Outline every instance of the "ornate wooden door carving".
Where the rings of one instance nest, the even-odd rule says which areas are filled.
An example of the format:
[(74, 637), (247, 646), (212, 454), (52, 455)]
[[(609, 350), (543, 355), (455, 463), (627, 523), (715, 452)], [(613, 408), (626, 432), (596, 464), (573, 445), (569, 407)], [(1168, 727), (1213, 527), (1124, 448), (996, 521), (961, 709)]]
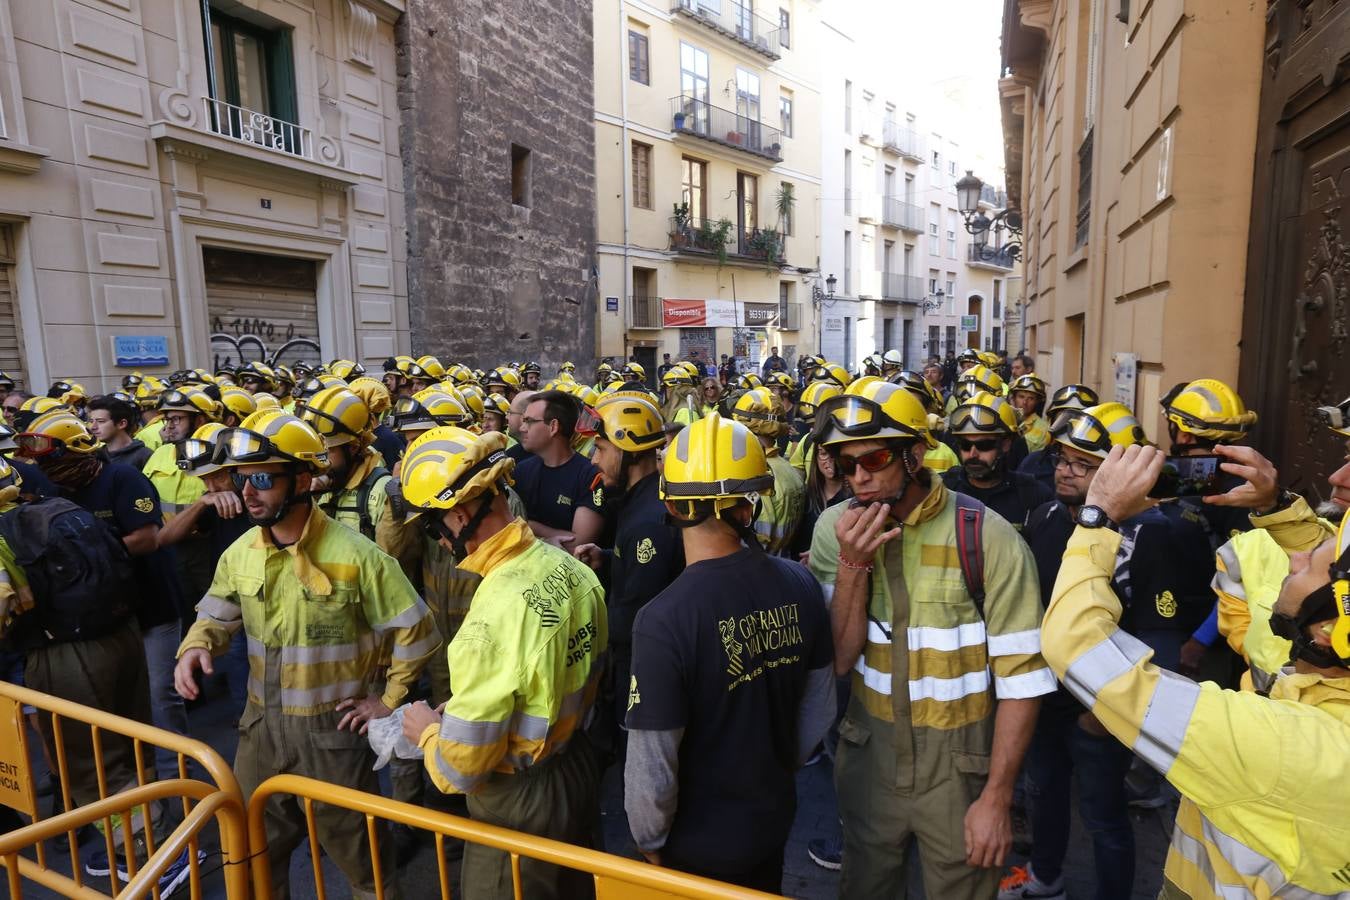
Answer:
[(1276, 462), (1287, 485), (1321, 500), (1326, 494), (1326, 477), (1340, 465), (1346, 447), (1320, 425), (1316, 410), (1350, 396), (1350, 80), (1350, 0), (1268, 0), (1266, 42), (1244, 312), (1240, 391), (1261, 416), (1255, 440), (1259, 448)]

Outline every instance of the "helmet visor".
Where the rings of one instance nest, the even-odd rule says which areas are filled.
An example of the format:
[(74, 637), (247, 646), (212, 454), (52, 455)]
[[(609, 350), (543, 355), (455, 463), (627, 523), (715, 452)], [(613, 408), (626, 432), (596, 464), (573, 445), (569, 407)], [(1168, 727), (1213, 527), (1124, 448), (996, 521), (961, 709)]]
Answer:
[(214, 442), (191, 438), (182, 443), (178, 449), (177, 467), (185, 471), (192, 471), (210, 462), (216, 450)]
[(950, 427), (951, 433), (1005, 433), (1009, 430), (995, 410), (987, 406), (971, 404), (959, 406), (952, 412)]
[(17, 448), (17, 455), (28, 458), (36, 458), (50, 455), (64, 448), (63, 442), (48, 435), (35, 433), (20, 433), (14, 438)]
[(1086, 452), (1095, 453), (1109, 452), (1111, 445), (1109, 430), (1097, 418), (1080, 411), (1071, 414), (1065, 425), (1063, 434), (1057, 437)]
[(256, 464), (281, 460), (296, 461), (291, 455), (283, 453), (267, 438), (253, 431), (241, 428), (230, 428), (221, 432), (217, 439), (217, 446), (222, 448), (217, 454), (217, 463)]

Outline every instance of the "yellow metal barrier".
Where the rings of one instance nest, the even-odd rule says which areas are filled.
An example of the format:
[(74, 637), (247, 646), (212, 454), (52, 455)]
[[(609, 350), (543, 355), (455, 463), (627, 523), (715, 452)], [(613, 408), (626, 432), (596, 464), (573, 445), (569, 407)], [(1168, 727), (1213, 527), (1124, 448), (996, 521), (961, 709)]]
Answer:
[[(243, 797), (231, 767), (208, 744), (6, 682), (0, 682), (0, 802), (35, 818), (32, 824), (0, 836), (0, 863), (6, 867), (10, 898), (21, 897), (21, 878), (26, 878), (66, 896), (89, 899), (114, 896), (159, 898), (158, 877), (188, 847), (191, 898), (201, 897), (201, 868), (197, 858), (198, 835), (213, 821), (218, 823), (226, 891), (230, 900), (248, 900), (248, 838)], [(43, 819), (36, 801), (36, 787), (29, 759), (22, 707), (26, 705), (48, 714), (63, 812)], [(66, 734), (68, 727), (88, 728), (100, 800), (72, 809)], [(110, 892), (104, 895), (85, 884), (75, 832), (86, 825), (101, 822), (110, 863)], [(143, 828), (146, 859), (137, 860), (133, 819), (139, 809), (142, 817), (151, 803), (180, 798), (184, 820), (157, 848), (153, 828)], [(104, 764), (104, 739), (108, 734), (131, 741), (137, 784), (110, 794)], [(68, 837), (72, 876), (55, 871), (48, 863), (45, 841), (63, 833)], [(179, 778), (156, 782), (149, 757), (156, 747), (176, 754)], [(119, 888), (117, 876), (114, 817), (119, 821), (130, 883)], [(188, 777), (188, 760), (198, 763), (214, 784)], [(18, 855), (28, 847), (36, 847), (36, 861)]]
[[(249, 800), (248, 819), (250, 846), (257, 850), (267, 846), (263, 813), (266, 802), (274, 795), (296, 796), (306, 814), (317, 900), (327, 900), (320, 860), (321, 854), (312, 813), (315, 801), (357, 812), (366, 817), (377, 896), (377, 900), (384, 900), (375, 821), (381, 819), (434, 833), (441, 897), (447, 900), (453, 898), (443, 844), (446, 836), (502, 850), (510, 855), (515, 899), (522, 900), (520, 858), (524, 857), (592, 874), (597, 900), (760, 900), (775, 896), (496, 826), (420, 807), (326, 782), (294, 775), (278, 775), (264, 781)], [(268, 897), (272, 883), (267, 853), (256, 851), (251, 861), (255, 896)]]

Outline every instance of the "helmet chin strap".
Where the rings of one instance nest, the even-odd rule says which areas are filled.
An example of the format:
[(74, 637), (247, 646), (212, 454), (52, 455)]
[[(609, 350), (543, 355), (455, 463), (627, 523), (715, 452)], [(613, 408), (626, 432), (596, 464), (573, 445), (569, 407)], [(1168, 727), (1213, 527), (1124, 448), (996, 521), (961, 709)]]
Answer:
[[(252, 524), (268, 530), (270, 535), (271, 529), (285, 519), (293, 507), (302, 503), (308, 503), (311, 498), (310, 492), (298, 493), (296, 489), (297, 472), (293, 468), (284, 474), (289, 480), (289, 485), (286, 497), (276, 511), (270, 516), (260, 519), (251, 515), (247, 516)], [(242, 489), (237, 492), (242, 500)]]
[(1307, 634), (1308, 628), (1315, 623), (1335, 619), (1337, 611), (1333, 584), (1328, 583), (1309, 594), (1304, 600), (1295, 616), (1279, 613), (1272, 613), (1270, 620), (1273, 632), (1290, 640), (1292, 644), (1290, 657), (1291, 661), (1302, 660), (1318, 668), (1350, 667), (1350, 660), (1341, 657), (1332, 647), (1320, 645)]

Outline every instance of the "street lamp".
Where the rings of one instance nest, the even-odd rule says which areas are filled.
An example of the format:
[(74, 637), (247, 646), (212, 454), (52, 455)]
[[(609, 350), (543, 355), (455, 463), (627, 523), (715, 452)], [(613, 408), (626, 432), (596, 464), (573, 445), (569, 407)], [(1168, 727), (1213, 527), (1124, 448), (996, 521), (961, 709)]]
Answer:
[(837, 277), (832, 273), (825, 280), (826, 288), (824, 292), (818, 283), (812, 283), (812, 297), (813, 305), (817, 311), (816, 317), (817, 333), (816, 352), (820, 351), (823, 338), (823, 316), (820, 311), (824, 307), (832, 307), (835, 302), (835, 291), (837, 284)]
[(1006, 229), (1015, 238), (1020, 238), (1022, 226), (1020, 211), (1012, 209), (1002, 209), (991, 218), (979, 208), (984, 183), (969, 170), (956, 183), (959, 209), (965, 221), (965, 228), (973, 237), (973, 246), (980, 261), (995, 261), (1009, 266), (1020, 257), (1021, 245), (1017, 239), (1000, 245), (998, 240), (990, 247), (989, 237), (991, 230), (997, 235)]
[(942, 307), (945, 301), (945, 293), (943, 289), (938, 289), (935, 294), (927, 295), (922, 302), (922, 308), (925, 315)]

